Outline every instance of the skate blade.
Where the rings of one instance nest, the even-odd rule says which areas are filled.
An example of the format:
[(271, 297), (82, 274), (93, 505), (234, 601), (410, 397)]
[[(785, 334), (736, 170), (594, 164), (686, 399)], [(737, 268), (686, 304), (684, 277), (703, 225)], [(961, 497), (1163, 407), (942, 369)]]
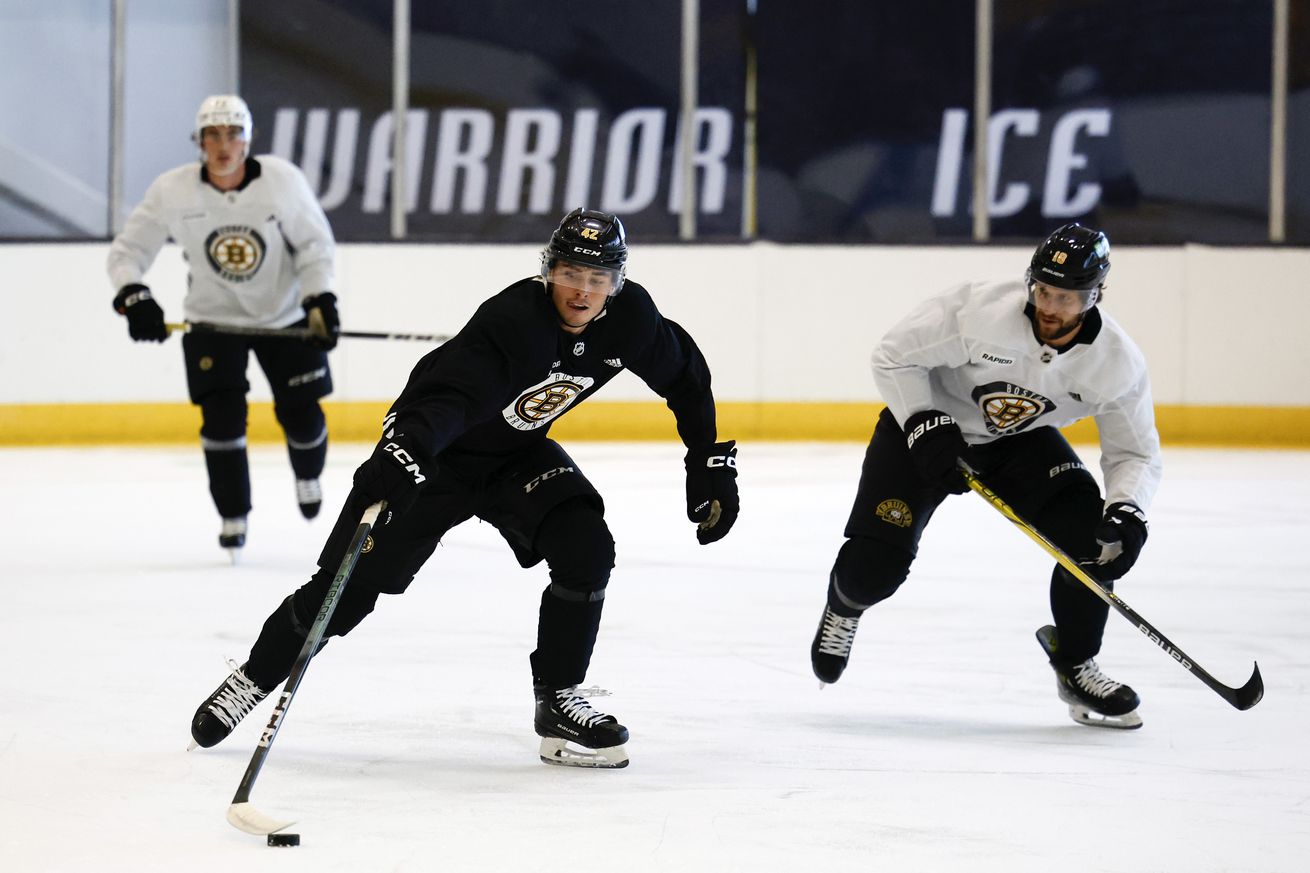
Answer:
[(570, 746), (566, 740), (552, 737), (543, 737), (539, 751), (541, 762), (553, 765), (605, 769), (627, 768), (629, 761), (624, 744), (598, 749)]
[(238, 565), (241, 552), (241, 547), (224, 547), (224, 551), (227, 552), (231, 565)]
[(1069, 714), (1072, 720), (1080, 724), (1088, 726), (1124, 730), (1139, 729), (1144, 722), (1135, 710), (1121, 715), (1107, 715), (1093, 711), (1086, 707), (1078, 705), (1070, 705)]

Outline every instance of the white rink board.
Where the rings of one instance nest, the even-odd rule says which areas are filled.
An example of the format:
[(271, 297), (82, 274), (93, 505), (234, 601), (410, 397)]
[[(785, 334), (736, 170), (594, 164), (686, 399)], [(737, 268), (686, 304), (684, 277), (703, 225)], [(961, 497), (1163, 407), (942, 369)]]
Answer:
[[(1031, 248), (820, 247), (761, 244), (734, 246), (644, 246), (633, 240), (629, 275), (647, 286), (664, 313), (689, 329), (711, 362), (717, 398), (728, 401), (877, 401), (868, 362), (874, 342), (918, 301), (958, 281), (1021, 277)], [(1106, 310), (1125, 325), (1146, 354), (1157, 404), (1310, 407), (1310, 344), (1281, 340), (1286, 325), (1310, 323), (1310, 295), (1296, 292), (1296, 278), (1310, 273), (1310, 250), (1185, 247), (1163, 248), (1115, 247)], [(0, 403), (61, 403), (186, 402), (185, 381), (178, 342), (135, 345), (110, 305), (113, 293), (104, 274), (106, 244), (0, 245), (9, 280), (4, 293), (7, 314), (0, 322)], [(449, 334), (459, 329), (482, 300), (537, 269), (539, 246), (354, 244), (340, 246), (337, 273), (345, 329)], [(428, 347), (421, 343), (345, 340), (332, 355), (336, 401), (389, 401), (399, 392), (414, 362)], [(147, 277), (171, 320), (179, 321), (186, 272), (178, 249), (169, 245)], [(624, 373), (600, 395), (606, 400), (656, 400), (636, 378)], [(270, 398), (261, 373), (251, 366), (252, 398)]]

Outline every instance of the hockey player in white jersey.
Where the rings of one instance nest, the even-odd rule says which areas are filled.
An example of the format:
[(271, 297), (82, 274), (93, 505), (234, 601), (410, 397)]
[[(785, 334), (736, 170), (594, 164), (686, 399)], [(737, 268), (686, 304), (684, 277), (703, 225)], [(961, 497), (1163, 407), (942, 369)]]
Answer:
[[(835, 683), (847, 666), (860, 617), (870, 607), (891, 596), (906, 579), (921, 536), (934, 511), (949, 494), (969, 491), (956, 462), (962, 458), (1022, 516), (1109, 588), (1132, 567), (1147, 537), (1146, 511), (1161, 479), (1161, 459), (1144, 356), (1122, 328), (1099, 308), (1110, 266), (1108, 238), (1101, 232), (1070, 223), (1054, 232), (1036, 249), (1024, 279), (987, 284), (969, 282), (921, 304), (886, 334), (872, 356), (875, 383), (888, 406), (879, 418), (865, 457), (856, 500), (828, 583), (827, 603), (810, 651), (813, 670), (822, 683)], [(1054, 622), (1037, 633), (1056, 675), (1059, 695), (1077, 722), (1130, 729), (1141, 726), (1136, 692), (1102, 673), (1096, 663), (1109, 607), (1057, 565), (1048, 589)], [(1090, 415), (1099, 428), (1106, 496), (1058, 429)]]
[(201, 435), (212, 497), (222, 519), (219, 542), (234, 558), (245, 542), (251, 499), (246, 443), (248, 357), (252, 351), (271, 385), (276, 417), (285, 433), (299, 507), (306, 519), (317, 515), (323, 498), (319, 478), (325, 463), (328, 434), (319, 400), (333, 390), (326, 352), (335, 346), (340, 327), (333, 288), (335, 243), (326, 216), (298, 167), (273, 155), (250, 156), (252, 116), (245, 102), (236, 95), (214, 95), (201, 102), (192, 136), (201, 151), (200, 161), (168, 170), (154, 181), (113, 242), (106, 267), (115, 291), (114, 310), (126, 317), (132, 340), (162, 342), (168, 337), (163, 311), (142, 279), (169, 238), (181, 246), (190, 269), (183, 309), (187, 321), (237, 327), (309, 327), (310, 341), (191, 332), (182, 338), (190, 398), (202, 411)]

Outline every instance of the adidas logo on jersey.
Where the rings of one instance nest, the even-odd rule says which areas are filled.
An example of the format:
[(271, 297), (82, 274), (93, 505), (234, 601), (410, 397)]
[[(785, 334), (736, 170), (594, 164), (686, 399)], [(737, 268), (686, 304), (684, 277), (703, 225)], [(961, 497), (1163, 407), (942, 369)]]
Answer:
[(621, 359), (616, 357), (617, 358), (604, 359), (603, 363), (612, 367), (617, 368), (622, 368), (623, 366)]

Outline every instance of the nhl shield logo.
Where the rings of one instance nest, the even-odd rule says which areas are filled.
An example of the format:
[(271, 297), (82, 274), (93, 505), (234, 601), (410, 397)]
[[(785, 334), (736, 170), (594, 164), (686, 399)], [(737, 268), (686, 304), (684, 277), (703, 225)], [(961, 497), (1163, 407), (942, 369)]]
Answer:
[(585, 343), (579, 340), (574, 346), (571, 353), (575, 356), (580, 356), (584, 353), (585, 349)]

